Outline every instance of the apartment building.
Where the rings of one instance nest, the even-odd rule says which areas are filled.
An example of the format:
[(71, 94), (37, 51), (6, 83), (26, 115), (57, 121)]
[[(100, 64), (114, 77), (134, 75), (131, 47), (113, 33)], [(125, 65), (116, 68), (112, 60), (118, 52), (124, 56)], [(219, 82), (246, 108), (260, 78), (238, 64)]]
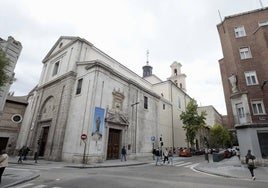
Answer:
[(263, 8), (225, 17), (223, 21), (219, 24), (217, 26), (222, 48), (223, 58), (219, 60), (222, 81), (224, 92), (227, 111), (229, 128), (234, 128), (236, 129), (241, 152), (241, 156), (245, 156), (248, 149), (251, 149), (258, 159), (260, 161), (268, 157), (268, 83), (268, 73), (268, 8)]
[[(15, 40), (13, 37), (9, 36), (7, 40), (0, 38), (0, 48), (2, 49), (6, 56), (9, 60), (10, 64), (9, 65), (6, 69), (7, 74), (11, 77), (13, 77), (15, 73), (14, 72), (15, 67), (19, 57), (20, 53), (22, 49), (22, 46), (20, 42)], [(3, 113), (3, 111), (5, 103), (12, 81), (5, 84), (5, 85), (0, 88), (0, 120)]]

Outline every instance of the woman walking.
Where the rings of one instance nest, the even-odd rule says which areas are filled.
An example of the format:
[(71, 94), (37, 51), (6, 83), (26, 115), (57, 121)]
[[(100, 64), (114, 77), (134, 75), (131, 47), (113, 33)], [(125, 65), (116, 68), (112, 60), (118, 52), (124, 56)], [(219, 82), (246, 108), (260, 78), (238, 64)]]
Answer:
[(248, 166), (248, 168), (251, 174), (253, 180), (255, 180), (254, 170), (255, 166), (254, 162), (255, 158), (255, 156), (251, 154), (251, 150), (248, 150), (248, 152), (246, 156), (246, 163)]

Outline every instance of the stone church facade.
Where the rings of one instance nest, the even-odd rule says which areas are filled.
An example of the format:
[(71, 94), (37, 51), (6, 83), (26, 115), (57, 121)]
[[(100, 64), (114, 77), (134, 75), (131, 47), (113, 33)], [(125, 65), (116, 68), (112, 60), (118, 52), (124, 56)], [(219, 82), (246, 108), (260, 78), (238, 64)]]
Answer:
[[(186, 92), (185, 80), (186, 76), (180, 72), (181, 64), (176, 62), (171, 65), (172, 76), (164, 82), (151, 73), (152, 68), (148, 64), (144, 67), (144, 71), (149, 70), (149, 73), (141, 77), (97, 48), (86, 40), (79, 37), (60, 37), (43, 61), (43, 67), (38, 86), (29, 93), (28, 104), (21, 127), (21, 133), (18, 139), (17, 149), (25, 145), (30, 147), (32, 151), (49, 160), (60, 161), (81, 162), (84, 156), (87, 163), (120, 158), (121, 147), (126, 146), (129, 158), (151, 156), (153, 147), (160, 147), (160, 136), (164, 147), (186, 147), (185, 134), (182, 123), (179, 117), (180, 113), (185, 110), (187, 104), (191, 99)], [(81, 139), (82, 134), (87, 136)]]

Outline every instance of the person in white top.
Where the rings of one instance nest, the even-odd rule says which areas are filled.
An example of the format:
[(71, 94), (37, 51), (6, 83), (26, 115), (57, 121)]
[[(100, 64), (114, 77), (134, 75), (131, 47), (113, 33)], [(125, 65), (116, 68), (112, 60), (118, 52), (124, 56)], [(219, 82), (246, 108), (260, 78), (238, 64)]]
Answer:
[(5, 169), (8, 165), (8, 155), (5, 150), (2, 150), (0, 157), (0, 183), (1, 185), (1, 180), (3, 173)]

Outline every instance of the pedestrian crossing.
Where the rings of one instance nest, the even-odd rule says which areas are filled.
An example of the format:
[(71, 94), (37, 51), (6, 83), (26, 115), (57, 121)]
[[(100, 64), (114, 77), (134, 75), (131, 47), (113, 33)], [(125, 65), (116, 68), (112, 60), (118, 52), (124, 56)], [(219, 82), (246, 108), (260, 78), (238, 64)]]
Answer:
[(38, 170), (47, 170), (56, 169), (60, 169), (64, 167), (62, 166), (50, 166), (52, 165), (44, 166), (38, 166), (29, 165), (25, 166), (15, 166), (18, 167), (21, 169), (25, 169)]
[[(47, 185), (42, 184), (36, 185), (33, 183), (28, 183), (26, 184), (20, 185), (13, 187), (16, 188), (45, 188), (49, 186)], [(52, 187), (49, 188), (62, 188), (64, 187), (59, 187), (56, 186)]]
[[(167, 166), (182, 167), (189, 168), (193, 168), (198, 165), (200, 164), (198, 163), (191, 162), (179, 161), (175, 161), (174, 160), (173, 165), (167, 164), (167, 163), (165, 164), (161, 163), (162, 166)], [(155, 165), (155, 161), (154, 163), (150, 163), (154, 165)]]

